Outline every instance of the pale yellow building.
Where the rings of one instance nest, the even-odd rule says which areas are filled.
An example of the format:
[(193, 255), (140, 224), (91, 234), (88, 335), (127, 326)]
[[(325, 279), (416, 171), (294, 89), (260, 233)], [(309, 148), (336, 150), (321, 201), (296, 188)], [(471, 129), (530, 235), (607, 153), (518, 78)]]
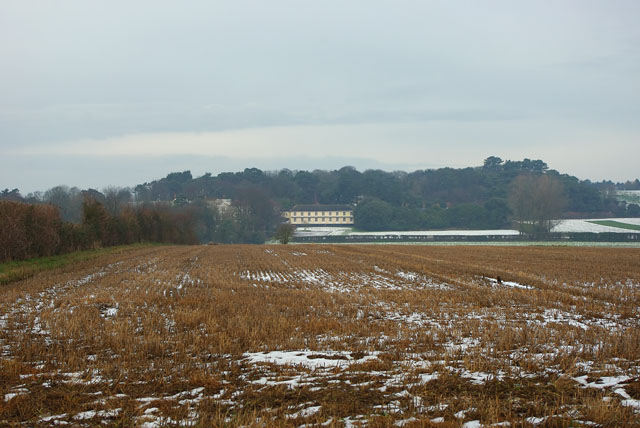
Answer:
[(283, 212), (284, 217), (287, 218), (289, 223), (300, 226), (349, 226), (354, 224), (353, 215), (353, 207), (348, 205), (325, 205), (316, 204), (312, 205), (296, 205), (291, 210)]

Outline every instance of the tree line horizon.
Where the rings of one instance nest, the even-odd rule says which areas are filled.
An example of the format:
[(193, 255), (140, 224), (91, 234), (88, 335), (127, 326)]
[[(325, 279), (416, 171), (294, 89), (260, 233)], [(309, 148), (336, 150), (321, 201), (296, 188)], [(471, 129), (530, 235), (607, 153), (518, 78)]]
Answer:
[[(207, 242), (232, 243), (261, 243), (272, 236), (282, 220), (280, 213), (298, 204), (351, 204), (356, 206), (354, 214), (355, 227), (361, 230), (495, 229), (514, 227), (514, 220), (523, 232), (548, 232), (552, 220), (557, 218), (630, 217), (640, 216), (640, 206), (615, 200), (615, 190), (640, 190), (640, 180), (615, 183), (610, 181), (592, 182), (552, 170), (541, 160), (504, 161), (496, 156), (489, 156), (481, 166), (456, 169), (448, 167), (407, 172), (369, 169), (362, 172), (350, 166), (334, 170), (293, 171), (286, 169), (265, 172), (257, 168), (247, 168), (240, 172), (224, 172), (214, 176), (209, 173), (194, 178), (189, 170), (169, 173), (166, 177), (129, 188), (107, 187), (103, 191), (56, 186), (44, 192), (35, 192), (23, 197), (17, 189), (0, 191), (0, 202), (10, 201), (32, 206), (48, 206), (57, 211), (58, 222), (71, 224), (78, 229), (92, 223), (93, 232), (78, 241), (78, 248), (134, 242), (155, 241), (180, 243)], [(214, 199), (232, 199), (233, 211), (222, 212), (206, 202)], [(164, 234), (145, 232), (145, 215), (158, 219), (158, 230), (166, 229)], [(25, 232), (29, 227), (25, 218), (0, 223), (22, 224)], [(57, 216), (49, 207), (47, 216)], [(102, 214), (95, 216), (98, 204)], [(97, 227), (100, 222), (112, 226)], [(13, 213), (27, 211), (13, 208)], [(170, 227), (172, 221), (180, 227)]]

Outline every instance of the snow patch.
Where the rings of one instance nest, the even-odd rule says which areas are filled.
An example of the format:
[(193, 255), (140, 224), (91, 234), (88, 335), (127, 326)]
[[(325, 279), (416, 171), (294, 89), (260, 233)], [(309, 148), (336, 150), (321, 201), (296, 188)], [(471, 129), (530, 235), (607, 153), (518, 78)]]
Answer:
[(279, 365), (284, 365), (301, 366), (313, 369), (332, 367), (344, 367), (351, 364), (358, 363), (363, 363), (377, 358), (378, 351), (358, 359), (353, 358), (350, 352), (326, 351), (321, 352), (304, 350), (298, 351), (277, 351), (250, 353), (244, 353), (243, 356), (245, 360), (251, 363), (271, 363)]

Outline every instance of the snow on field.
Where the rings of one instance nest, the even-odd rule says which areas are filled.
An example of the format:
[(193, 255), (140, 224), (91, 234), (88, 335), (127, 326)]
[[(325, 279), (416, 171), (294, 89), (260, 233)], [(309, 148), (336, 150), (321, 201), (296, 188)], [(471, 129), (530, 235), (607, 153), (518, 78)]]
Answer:
[(520, 234), (517, 230), (504, 229), (499, 230), (450, 230), (428, 231), (391, 231), (369, 232), (352, 232), (347, 235), (351, 236), (492, 236), (497, 235), (499, 236), (516, 235)]
[(591, 221), (605, 221), (607, 220), (636, 225), (640, 225), (640, 218), (612, 218), (608, 219), (576, 219), (560, 220), (558, 224), (552, 228), (552, 232), (582, 232), (603, 233), (601, 232), (628, 233), (632, 230), (615, 227), (599, 225), (600, 224), (591, 223)]
[(333, 236), (349, 234), (353, 228), (345, 227), (297, 227), (295, 233), (296, 236)]
[(252, 363), (259, 363), (263, 362), (284, 365), (302, 366), (312, 369), (335, 367), (343, 367), (350, 364), (357, 363), (362, 363), (377, 358), (378, 351), (360, 358), (354, 358), (353, 354), (349, 352), (326, 351), (320, 352), (315, 352), (307, 350), (300, 350), (298, 351), (275, 351), (267, 352), (247, 353), (243, 354), (246, 360)]
[(383, 270), (374, 265), (375, 272), (344, 272), (330, 273), (323, 269), (290, 269), (285, 272), (259, 271), (242, 271), (237, 275), (242, 279), (253, 282), (257, 286), (256, 282), (281, 284), (288, 283), (300, 283), (317, 287), (332, 292), (351, 292), (364, 287), (371, 287), (377, 289), (399, 290), (404, 289), (449, 289), (450, 285), (435, 281), (424, 275), (414, 272), (398, 271), (394, 274)]
[(8, 393), (4, 395), (4, 401), (7, 402), (18, 396), (29, 393), (28, 389), (24, 388), (14, 388), (12, 393)]
[(296, 236), (302, 237), (317, 236), (340, 236), (344, 235), (351, 236), (464, 236), (507, 235), (518, 235), (518, 231), (509, 229), (493, 230), (446, 230), (424, 231), (390, 231), (368, 232), (357, 232), (350, 228), (343, 228), (339, 227), (333, 228), (329, 227), (309, 228), (300, 228), (296, 229)]
[[(487, 230), (441, 230), (419, 231), (394, 231), (360, 232), (355, 231), (351, 228), (339, 227), (303, 227), (296, 229), (295, 236), (302, 237), (341, 236), (351, 236), (355, 237), (366, 236), (391, 236), (395, 237), (414, 236), (510, 236), (520, 234), (517, 230), (509, 229)], [(589, 221), (594, 221), (610, 220), (629, 224), (640, 225), (640, 218), (612, 218), (608, 219), (577, 219), (559, 220), (552, 230), (554, 232), (591, 232), (595, 233), (608, 232), (627, 233), (631, 230), (614, 227), (598, 225)]]
[(552, 228), (552, 232), (591, 232), (595, 233), (608, 232), (623, 232), (624, 230), (619, 228), (604, 226), (592, 223), (584, 220), (569, 219), (571, 220), (561, 220)]
[(527, 285), (521, 284), (517, 282), (511, 281), (498, 281), (498, 279), (490, 278), (484, 278), (486, 279), (494, 286), (498, 286), (502, 285), (502, 286), (514, 288), (529, 289), (533, 289), (534, 287)]
[[(356, 319), (373, 329), (384, 326), (380, 334), (360, 335), (356, 331), (344, 336), (310, 336), (311, 345), (287, 350), (285, 343), (280, 349), (255, 347), (241, 356), (217, 355), (219, 367), (233, 367), (237, 374), (216, 371), (220, 386), (192, 387), (143, 396), (115, 394), (109, 372), (97, 370), (91, 363), (82, 371), (60, 371), (35, 360), (27, 374), (21, 374), (19, 384), (4, 389), (1, 398), (7, 406), (42, 388), (83, 387), (84, 395), (97, 394), (96, 400), (73, 412), (38, 416), (40, 424), (89, 424), (108, 423), (125, 413), (126, 406), (100, 409), (110, 399), (124, 400), (135, 412), (138, 426), (196, 425), (198, 405), (203, 402), (214, 402), (224, 410), (242, 408), (243, 396), (279, 388), (312, 393), (333, 386), (353, 391), (372, 390), (380, 400), (372, 409), (388, 414), (399, 414), (413, 408), (418, 413), (445, 411), (447, 404), (427, 405), (419, 394), (425, 384), (454, 376), (474, 387), (495, 382), (539, 378), (542, 383), (548, 374), (562, 376), (575, 382), (577, 388), (605, 393), (627, 408), (640, 410), (640, 402), (627, 384), (638, 377), (640, 361), (620, 359), (596, 361), (582, 359), (582, 355), (595, 354), (603, 344), (581, 345), (579, 339), (571, 344), (541, 343), (532, 348), (514, 343), (505, 351), (498, 351), (491, 335), (473, 337), (469, 325), (480, 325), (479, 332), (492, 328), (499, 333), (514, 325), (526, 332), (546, 332), (552, 340), (555, 333), (571, 327), (577, 337), (604, 330), (613, 334), (640, 327), (638, 316), (595, 312), (579, 313), (561, 305), (550, 308), (526, 305), (515, 307), (506, 303), (480, 308), (451, 307), (445, 298), (436, 310), (397, 302), (389, 297), (395, 293), (381, 292), (378, 300), (354, 301), (350, 311), (330, 313), (332, 317), (350, 322)], [(295, 252), (283, 248), (264, 252), (294, 262), (273, 265), (273, 270), (238, 270), (237, 276), (245, 281), (247, 286), (302, 283), (332, 292), (349, 292), (365, 286), (386, 290), (431, 288), (460, 292), (460, 286), (452, 287), (401, 266), (385, 265), (377, 260), (366, 265), (358, 264), (349, 272), (317, 267), (303, 268), (314, 255), (314, 249)], [(22, 329), (52, 341), (43, 314), (28, 326), (15, 321), (47, 308), (54, 312), (66, 310), (64, 305), (53, 305), (67, 294), (109, 275), (122, 272), (115, 263), (79, 279), (51, 287), (18, 300), (11, 313), (0, 313), (0, 328)], [(540, 291), (527, 283), (475, 276), (471, 285), (484, 286), (490, 294), (508, 287), (511, 295), (536, 296)], [(185, 292), (201, 282), (196, 273), (188, 273), (189, 268), (178, 275), (164, 274), (157, 282), (156, 297), (163, 296), (167, 287)], [(97, 308), (105, 325), (127, 317), (126, 304), (116, 301), (96, 304), (91, 293), (84, 304)], [(295, 419), (315, 416), (325, 418), (325, 409), (315, 400), (307, 400), (283, 409), (285, 419)], [(483, 426), (469, 407), (465, 410), (455, 409), (458, 426)], [(419, 334), (431, 337), (434, 342), (430, 349), (415, 351), (410, 339)], [(183, 360), (209, 371), (214, 367), (208, 357), (189, 353), (194, 360)], [(184, 406), (184, 419), (176, 420), (160, 414), (171, 406)], [(163, 271), (150, 261), (127, 271), (133, 274)], [(464, 359), (481, 353), (488, 367), (467, 367)], [(357, 426), (366, 417), (357, 414), (334, 421), (347, 426)], [(172, 339), (180, 329), (168, 313), (166, 335)], [(530, 416), (527, 420), (532, 425), (544, 424), (549, 417)], [(637, 290), (638, 283), (629, 280), (614, 286)], [(575, 365), (565, 368), (564, 353), (575, 359)], [(104, 355), (91, 354), (85, 359), (90, 362), (101, 361)], [(594, 282), (582, 284), (588, 292), (599, 285)], [(395, 420), (397, 426), (409, 424), (413, 418)], [(359, 351), (343, 351), (354, 343)], [(430, 420), (444, 423), (443, 415)], [(179, 368), (171, 375), (179, 380)], [(323, 254), (334, 255), (329, 250), (318, 250)], [(509, 426), (497, 422), (491, 426)]]

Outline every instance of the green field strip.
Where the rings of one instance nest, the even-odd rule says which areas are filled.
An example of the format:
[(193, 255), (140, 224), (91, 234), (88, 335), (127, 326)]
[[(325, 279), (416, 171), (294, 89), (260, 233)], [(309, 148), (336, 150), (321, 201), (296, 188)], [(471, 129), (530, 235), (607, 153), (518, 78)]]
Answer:
[(34, 258), (26, 260), (0, 263), (0, 285), (28, 278), (40, 272), (54, 269), (96, 258), (102, 255), (119, 253), (125, 251), (146, 247), (159, 244), (133, 244), (129, 245), (109, 247), (91, 250), (80, 251), (47, 257)]

